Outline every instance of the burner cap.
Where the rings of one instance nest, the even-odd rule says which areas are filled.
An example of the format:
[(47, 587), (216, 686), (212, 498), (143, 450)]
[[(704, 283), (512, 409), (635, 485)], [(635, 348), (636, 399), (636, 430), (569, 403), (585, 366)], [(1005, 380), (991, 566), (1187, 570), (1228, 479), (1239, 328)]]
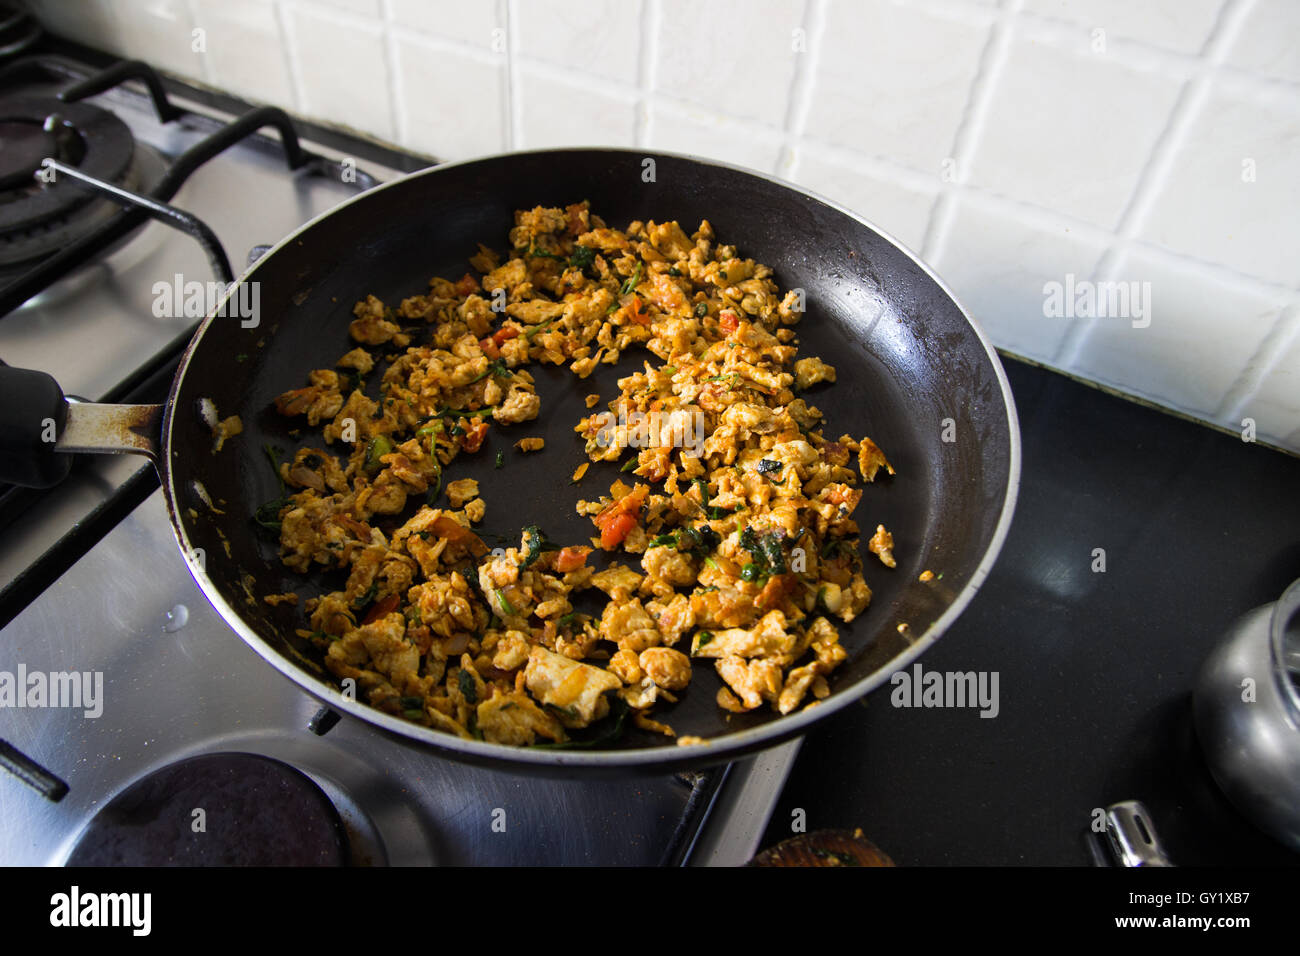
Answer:
[(53, 96), (32, 94), (0, 97), (0, 242), (5, 243), (4, 261), (20, 261), (26, 252), (24, 244), (31, 244), (30, 257), (48, 252), (42, 234), (65, 227), (70, 216), (93, 202), (116, 209), (83, 187), (66, 182), (41, 183), (32, 176), (47, 156), (74, 165), (90, 176), (113, 183), (121, 183), (131, 167), (135, 150), (134, 137), (125, 123), (109, 111), (84, 103), (62, 103)]
[(26, 187), (32, 183), (34, 174), (40, 167), (42, 160), (47, 157), (58, 157), (59, 145), (54, 129), (47, 128), (47, 124), (31, 120), (19, 119), (0, 120), (0, 189), (8, 190)]
[(195, 756), (163, 768), (132, 784), (94, 816), (66, 863), (70, 866), (338, 866), (347, 864), (348, 845), (341, 817), (323, 791), (307, 775), (278, 760), (252, 754), (222, 753)]

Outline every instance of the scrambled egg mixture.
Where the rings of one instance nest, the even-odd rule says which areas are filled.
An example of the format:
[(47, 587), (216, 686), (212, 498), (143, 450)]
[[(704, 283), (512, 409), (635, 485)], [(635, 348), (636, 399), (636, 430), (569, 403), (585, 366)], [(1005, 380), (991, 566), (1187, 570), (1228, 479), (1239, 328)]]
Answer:
[[(310, 626), (298, 632), (321, 648), (329, 671), (352, 681), (373, 707), (449, 733), (509, 745), (564, 745), (591, 725), (630, 717), (643, 728), (674, 736), (654, 711), (688, 690), (695, 667), (712, 667), (721, 680), (716, 705), (737, 714), (767, 705), (784, 715), (829, 695), (827, 677), (846, 658), (837, 630), (869, 605), (853, 515), (866, 483), (894, 470), (871, 439), (822, 435), (822, 413), (797, 394), (836, 377), (834, 368), (816, 357), (798, 357), (794, 328), (803, 313), (800, 293), (780, 294), (768, 268), (717, 242), (707, 220), (690, 236), (677, 223), (633, 222), (624, 232), (608, 227), (583, 204), (517, 212), (505, 256), (481, 245), (462, 279), (432, 278), (428, 291), (390, 306), (371, 295), (356, 305), (349, 333), (357, 346), (274, 402), (279, 413), (318, 429), (320, 440), (278, 466), (287, 494), (259, 518), (279, 533), (281, 561), (298, 573), (321, 568), (347, 571), (344, 588), (303, 602)], [(559, 546), (529, 526), (517, 546), (492, 552), (473, 530), (488, 508), (471, 479), (444, 480), (456, 456), (479, 451), (489, 428), (535, 420), (541, 409), (529, 363), (565, 364), (582, 379), (637, 345), (660, 359), (619, 382), (620, 396), (574, 426), (591, 462), (624, 460), (624, 474), (605, 496), (575, 504), (595, 525), (590, 543)], [(599, 616), (576, 612), (569, 598), (593, 587), (610, 598)], [(879, 525), (866, 548), (893, 568), (893, 537)], [(383, 370), (381, 399), (367, 398), (363, 382), (395, 348), (401, 353)], [(596, 547), (620, 558), (599, 573), (586, 562)], [(541, 439), (522, 438), (520, 449), (541, 448)]]

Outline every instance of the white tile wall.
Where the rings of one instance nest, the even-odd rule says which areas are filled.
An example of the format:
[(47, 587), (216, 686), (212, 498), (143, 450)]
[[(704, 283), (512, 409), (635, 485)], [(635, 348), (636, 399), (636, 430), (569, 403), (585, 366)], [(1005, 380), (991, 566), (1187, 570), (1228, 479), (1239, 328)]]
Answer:
[(279, 21), (273, 6), (260, 0), (193, 0), (194, 22), (203, 24), (207, 51), (205, 79), (232, 93), (254, 101), (278, 104), (294, 101), (294, 87), (289, 62), (283, 51)]
[[(522, 148), (544, 148), (570, 145), (621, 146), (633, 141), (638, 123), (638, 105), (635, 97), (619, 90), (606, 88), (537, 65), (521, 64), (516, 67), (518, 77), (517, 92), (517, 145)], [(553, 109), (555, 103), (565, 103), (565, 109)]]
[(797, 59), (793, 32), (802, 26), (803, 3), (778, 0), (658, 0), (657, 32), (648, 47), (652, 68), (652, 91), (735, 117), (753, 119), (769, 127), (780, 128), (786, 116)]
[(1295, 43), (1300, 31), (1300, 5), (1291, 0), (1256, 0), (1230, 52), (1228, 62), (1238, 69), (1263, 73), (1269, 76), (1292, 81), (1300, 81), (1300, 44)]
[(1136, 289), (1149, 282), (1150, 312), (1137, 319), (1099, 318), (1079, 320), (1085, 327), (1072, 367), (1083, 376), (1132, 390), (1150, 399), (1210, 418), (1219, 410), (1243, 368), (1247, 367), (1277, 320), (1287, 297), (1284, 292), (1263, 288), (1232, 275), (1213, 273), (1195, 263), (1166, 257), (1138, 247), (1124, 256), (1109, 276)]
[(289, 33), (287, 55), (297, 80), (298, 106), (309, 115), (327, 117), (344, 126), (372, 133), (382, 138), (393, 139), (394, 133), (392, 93), (382, 26), (372, 19), (338, 14), (330, 7), (296, 6), (287, 10), (285, 21)]
[(646, 142), (666, 151), (690, 153), (769, 172), (777, 162), (782, 150), (783, 138), (778, 130), (748, 124), (704, 107), (664, 100), (657, 100), (651, 104)]
[(1052, 48), (1018, 30), (1008, 49), (1007, 60), (972, 160), (969, 183), (1108, 228), (1115, 228), (1178, 95), (1179, 82), (1164, 75), (1134, 70), (1118, 59), (1082, 50)]
[(580, 4), (567, 0), (527, 0), (515, 6), (515, 51), (518, 57), (573, 69), (589, 79), (595, 77), (633, 87), (638, 83), (642, 8), (636, 0), (584, 0)]
[(1223, 5), (1222, 0), (1176, 0), (1172, 2), (1146, 2), (1142, 0), (1025, 0), (1025, 11), (1059, 18), (1087, 31), (1091, 42), (1093, 30), (1100, 30), (1107, 36), (1138, 41), (1154, 46), (1186, 53), (1198, 53), (1209, 38)]
[[(49, 27), (62, 35), (306, 116), (351, 127), (434, 157), (456, 158), (515, 148), (602, 143), (696, 153), (786, 177), (860, 212), (928, 259), (1002, 348), (1123, 389), (1237, 431), (1251, 417), (1260, 439), (1300, 451), (1300, 28), (1299, 0), (436, 0), (28, 0)], [(1150, 325), (1122, 318), (1046, 316), (1043, 287), (1069, 275), (1077, 281), (1150, 283)]]
[(1262, 360), (1268, 364), (1258, 387), (1228, 413), (1228, 423), (1236, 428), (1247, 418), (1252, 419), (1262, 439), (1293, 448), (1300, 447), (1300, 381), (1300, 309), (1292, 307), (1280, 327), (1283, 331), (1277, 343)]
[(462, 47), (414, 35), (398, 35), (392, 39), (389, 50), (395, 75), (394, 94), (398, 104), (399, 139), (409, 147), (422, 152), (450, 158), (486, 154), (502, 150), (507, 145), (506, 60), (504, 53), (493, 53), (488, 45), (478, 44)]
[(803, 132), (807, 136), (873, 156), (883, 157), (933, 174), (938, 172), (943, 159), (952, 155), (953, 144), (988, 37), (991, 12), (975, 8), (970, 16), (955, 19), (912, 5), (863, 3), (858, 0), (837, 0), (828, 7), (824, 28), (813, 53), (811, 102)]
[(1081, 279), (1091, 277), (1105, 250), (1105, 241), (1094, 232), (1031, 217), (979, 197), (969, 197), (960, 201), (941, 248), (932, 260), (937, 272), (999, 346), (1042, 362), (1051, 362), (1073, 328), (1074, 319), (1045, 317), (1043, 286), (1050, 281), (1065, 282), (1068, 273)]
[(1222, 263), (1244, 273), (1285, 285), (1295, 283), (1300, 269), (1300, 236), (1296, 215), (1300, 210), (1300, 99), (1296, 89), (1255, 91), (1239, 88), (1228, 79), (1214, 82), (1164, 182), (1155, 191), (1155, 201), (1143, 236), (1170, 249), (1209, 262)]

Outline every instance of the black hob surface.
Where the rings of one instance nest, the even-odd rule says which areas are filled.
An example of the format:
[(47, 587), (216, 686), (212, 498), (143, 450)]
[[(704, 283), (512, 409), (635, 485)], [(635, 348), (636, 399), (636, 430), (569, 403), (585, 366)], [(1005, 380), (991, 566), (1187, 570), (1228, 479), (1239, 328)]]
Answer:
[(1300, 573), (1300, 459), (1110, 395), (1035, 366), (1005, 360), (1021, 422), (1024, 457), (1018, 508), (1001, 557), (980, 593), (948, 634), (919, 661), (926, 672), (998, 672), (998, 715), (981, 718), (978, 708), (894, 707), (888, 684), (810, 733), (766, 832), (765, 846), (789, 837), (794, 822), (813, 830), (857, 826), (900, 865), (1087, 865), (1094, 861), (1088, 833), (1094, 810), (1128, 798), (1144, 801), (1170, 858), (1177, 864), (1296, 864), (1298, 857), (1253, 828), (1215, 789), (1194, 739), (1190, 697), (1198, 666), (1237, 617), (1276, 598)]

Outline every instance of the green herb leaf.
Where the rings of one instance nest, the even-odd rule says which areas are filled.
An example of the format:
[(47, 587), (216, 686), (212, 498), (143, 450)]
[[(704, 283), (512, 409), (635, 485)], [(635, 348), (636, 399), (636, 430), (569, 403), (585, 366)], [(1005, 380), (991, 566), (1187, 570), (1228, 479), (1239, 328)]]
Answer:
[(763, 576), (786, 573), (787, 567), (782, 543), (784, 538), (780, 531), (773, 531), (757, 534), (752, 527), (746, 527), (741, 533), (739, 540), (740, 547), (749, 552), (754, 557), (753, 565), (757, 567), (756, 575)]
[(353, 602), (352, 606), (356, 608), (361, 608), (371, 604), (374, 600), (377, 594), (379, 586), (378, 580), (372, 582), (369, 588), (361, 597)]
[(261, 527), (278, 535), (281, 529), (280, 514), (284, 507), (290, 503), (286, 497), (280, 497), (267, 502), (259, 506), (253, 513), (252, 520)]
[(364, 466), (366, 471), (373, 474), (382, 468), (381, 457), (394, 452), (394, 446), (392, 442), (387, 436), (379, 435), (371, 439), (367, 447)]
[(489, 363), (485, 370), (466, 384), (473, 384), (485, 378), (489, 375), (497, 377), (508, 377), (512, 374), (504, 359), (498, 358)]
[(280, 472), (280, 461), (277, 453), (270, 444), (264, 444), (263, 449), (271, 465), (272, 471), (283, 492), (285, 489), (285, 484)]
[(438, 412), (437, 416), (443, 418), (457, 419), (461, 417), (471, 418), (489, 415), (493, 412), (494, 408), (491, 406), (474, 410), (445, 409)]
[(478, 700), (477, 686), (472, 674), (466, 669), (462, 668), (459, 673), (458, 678), (458, 688), (469, 704), (476, 704)]
[(635, 290), (636, 286), (640, 283), (643, 271), (643, 264), (639, 259), (632, 275), (625, 280), (620, 289), (620, 296), (625, 296), (629, 295)]
[(554, 259), (561, 261), (566, 261), (564, 256), (548, 252), (538, 247), (534, 241), (526, 251), (526, 255), (530, 257), (537, 257)]
[[(547, 543), (544, 534), (537, 525), (527, 526), (523, 531), (522, 536), (525, 552), (525, 559), (520, 569), (525, 569), (532, 565), (546, 548)], [(503, 607), (508, 607), (503, 596), (502, 598)], [(501, 594), (499, 588), (497, 594)]]

